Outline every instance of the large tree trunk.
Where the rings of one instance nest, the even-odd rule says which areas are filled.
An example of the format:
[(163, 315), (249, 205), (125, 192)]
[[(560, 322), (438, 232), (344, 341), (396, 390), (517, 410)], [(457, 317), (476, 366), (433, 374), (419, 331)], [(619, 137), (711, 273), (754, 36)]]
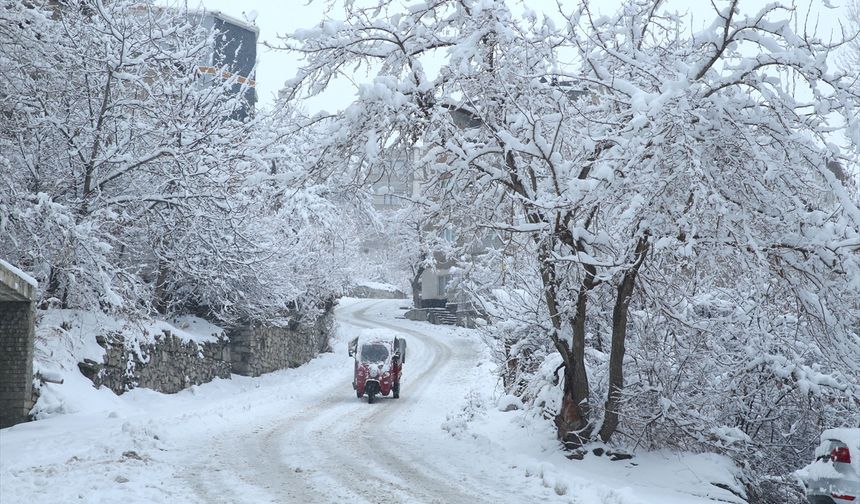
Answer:
[[(572, 343), (563, 338), (562, 318), (559, 308), (558, 292), (563, 281), (558, 278), (552, 251), (552, 240), (560, 240), (572, 249), (584, 251), (582, 246), (559, 220), (554, 223), (534, 207), (527, 208), (527, 220), (533, 224), (549, 224), (555, 227), (555, 235), (551, 240), (539, 233), (532, 236), (537, 245), (543, 291), (553, 329), (550, 337), (563, 360), (565, 369), (562, 406), (555, 418), (558, 439), (568, 448), (578, 448), (591, 438), (592, 426), (590, 421), (589, 386), (585, 361), (585, 326), (588, 292), (596, 286), (596, 267), (583, 264), (584, 276), (577, 295), (576, 312), (571, 322), (572, 330)], [(508, 151), (505, 158), (511, 179), (511, 187), (519, 194), (528, 199), (530, 191), (526, 190), (523, 181), (519, 175), (512, 151)], [(531, 191), (536, 189), (534, 173), (530, 173), (529, 179)], [(587, 228), (595, 212), (594, 208), (585, 226)], [(584, 178), (587, 173), (587, 169), (580, 178)]]
[(588, 379), (585, 364), (585, 321), (587, 310), (587, 300), (588, 292), (594, 285), (593, 269), (588, 271), (586, 277), (582, 283), (577, 297), (576, 312), (571, 322), (573, 335), (571, 345), (560, 336), (562, 327), (561, 317), (558, 311), (558, 281), (554, 265), (550, 260), (549, 252), (543, 244), (540, 251), (542, 263), (541, 272), (545, 298), (554, 328), (552, 339), (563, 360), (565, 369), (562, 406), (555, 418), (558, 439), (568, 448), (578, 448), (590, 438), (591, 434)]
[(577, 448), (581, 446), (591, 438), (591, 432), (588, 377), (585, 365), (585, 319), (587, 311), (587, 297), (590, 286), (583, 282), (577, 297), (576, 313), (571, 322), (572, 328), (572, 348), (568, 349), (566, 344), (557, 345), (565, 363), (565, 376), (562, 406), (555, 419), (558, 437), (567, 448)]
[(602, 441), (608, 442), (618, 426), (620, 405), (624, 383), (623, 378), (623, 364), (629, 306), (639, 269), (644, 261), (649, 248), (647, 235), (640, 238), (636, 244), (634, 263), (625, 273), (617, 289), (616, 301), (613, 309), (611, 350), (609, 362), (609, 388), (605, 408), (604, 420), (599, 435)]
[[(421, 279), (422, 275), (426, 268), (422, 265), (423, 266), (418, 266), (413, 269), (414, 276), (410, 279), (410, 283), (412, 294), (413, 308), (420, 308), (421, 300)], [(422, 263), (424, 258), (422, 256)]]
[(42, 302), (39, 308), (46, 309), (52, 307), (53, 301), (51, 300), (56, 300), (60, 302), (59, 307), (63, 309), (69, 308), (68, 297), (69, 299), (69, 291), (68, 286), (61, 281), (62, 272), (55, 266), (51, 266), (48, 277), (47, 285), (44, 293), (42, 297)]

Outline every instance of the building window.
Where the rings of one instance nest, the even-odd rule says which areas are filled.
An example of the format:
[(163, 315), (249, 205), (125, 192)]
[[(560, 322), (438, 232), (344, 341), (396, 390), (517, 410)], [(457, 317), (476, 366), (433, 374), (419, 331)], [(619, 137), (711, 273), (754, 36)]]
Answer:
[(454, 242), (454, 231), (452, 226), (448, 225), (446, 225), (442, 230), (442, 238), (446, 241), (450, 243)]
[(447, 293), (448, 285), (451, 279), (451, 275), (447, 274), (438, 276), (437, 291), (437, 295), (442, 298), (447, 297)]

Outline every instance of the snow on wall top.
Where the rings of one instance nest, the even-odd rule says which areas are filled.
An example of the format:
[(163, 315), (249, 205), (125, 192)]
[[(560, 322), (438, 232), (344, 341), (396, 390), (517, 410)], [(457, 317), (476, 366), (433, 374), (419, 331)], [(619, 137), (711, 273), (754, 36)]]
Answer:
[(215, 342), (220, 338), (225, 337), (224, 330), (220, 327), (204, 319), (195, 316), (187, 315), (183, 315), (172, 318), (168, 321), (159, 321), (158, 327), (167, 330), (184, 341), (205, 342)]
[(0, 265), (1, 265), (16, 275), (20, 277), (23, 281), (27, 283), (31, 286), (35, 288), (38, 286), (38, 282), (32, 277), (26, 273), (0, 258)]
[(394, 292), (398, 290), (398, 288), (391, 284), (381, 282), (365, 280), (360, 280), (356, 282), (356, 285), (369, 288), (383, 291)]
[(121, 335), (129, 345), (153, 343), (156, 337), (168, 331), (182, 341), (201, 343), (215, 341), (224, 335), (223, 329), (200, 318), (191, 316), (180, 316), (169, 321), (161, 320), (131, 321), (118, 318), (99, 312), (63, 309), (53, 309), (40, 312), (36, 330), (36, 364), (49, 371), (58, 366), (62, 369), (72, 370), (77, 368), (77, 363), (87, 359), (102, 361), (105, 350), (96, 342), (96, 336), (114, 333)]

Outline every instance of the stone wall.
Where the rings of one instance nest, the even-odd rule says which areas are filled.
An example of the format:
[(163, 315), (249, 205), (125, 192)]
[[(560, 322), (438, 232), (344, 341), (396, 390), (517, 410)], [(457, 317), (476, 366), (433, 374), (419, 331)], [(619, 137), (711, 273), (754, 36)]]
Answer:
[(35, 312), (33, 303), (26, 301), (15, 302), (9, 301), (0, 301), (0, 429), (28, 420), (29, 412), (33, 405), (32, 398), (34, 323)]
[(415, 321), (425, 321), (435, 325), (455, 325), (470, 328), (475, 328), (477, 324), (476, 320), (481, 319), (486, 321), (486, 317), (481, 315), (477, 310), (458, 310), (454, 307), (449, 306), (448, 308), (414, 308), (407, 311), (403, 316), (407, 319)]
[(399, 290), (392, 290), (377, 288), (366, 286), (354, 286), (349, 289), (346, 294), (350, 297), (363, 298), (388, 299), (406, 299), (407, 297), (403, 291)]
[(106, 349), (103, 362), (86, 361), (78, 364), (82, 373), (94, 382), (96, 386), (104, 385), (119, 394), (137, 387), (143, 387), (167, 393), (174, 393), (193, 385), (209, 382), (217, 377), (229, 378), (232, 373), (253, 376), (306, 363), (322, 352), (330, 351), (329, 341), (334, 329), (334, 316), (331, 310), (312, 323), (296, 322), (287, 327), (254, 326), (235, 328), (227, 332), (228, 337), (217, 341), (200, 343), (184, 341), (167, 331), (156, 337), (154, 343), (137, 346), (130, 345), (118, 334), (108, 334), (97, 337), (99, 344)]
[(329, 339), (333, 333), (334, 325), (333, 312), (329, 311), (312, 323), (297, 322), (285, 327), (277, 327), (254, 325), (247, 327), (235, 329), (229, 333), (233, 373), (252, 376), (290, 367), (296, 367), (309, 361), (322, 352), (330, 351)]
[(129, 346), (120, 335), (110, 334), (97, 339), (106, 350), (104, 361), (99, 363), (88, 360), (79, 364), (80, 371), (93, 381), (96, 386), (103, 385), (120, 394), (133, 388), (142, 387), (172, 394), (190, 386), (208, 382), (218, 377), (229, 378), (231, 373), (229, 343), (223, 339), (213, 342), (202, 342), (184, 341), (167, 331), (157, 336), (154, 343), (137, 346)]

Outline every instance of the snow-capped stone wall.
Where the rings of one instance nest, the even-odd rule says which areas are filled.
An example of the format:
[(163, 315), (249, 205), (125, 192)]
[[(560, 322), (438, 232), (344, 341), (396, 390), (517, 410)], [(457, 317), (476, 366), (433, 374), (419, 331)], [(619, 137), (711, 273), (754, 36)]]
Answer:
[(133, 341), (121, 332), (111, 331), (96, 337), (98, 344), (105, 349), (103, 361), (98, 362), (90, 358), (78, 363), (79, 370), (97, 386), (103, 385), (118, 394), (137, 387), (143, 387), (166, 393), (174, 393), (190, 386), (208, 382), (216, 378), (229, 378), (232, 373), (253, 376), (306, 363), (320, 353), (330, 350), (329, 340), (334, 330), (333, 310), (329, 310), (314, 321), (292, 323), (286, 327), (263, 326), (258, 324), (236, 328), (204, 340), (189, 339), (183, 331), (178, 335), (164, 328), (153, 337)]
[(289, 367), (296, 367), (309, 361), (321, 352), (330, 351), (329, 341), (334, 329), (334, 320), (333, 311), (329, 310), (313, 322), (296, 322), (287, 327), (271, 327), (255, 325), (234, 330), (229, 335), (231, 347), (232, 367), (234, 373), (253, 376)]
[(387, 284), (375, 282), (366, 282), (352, 287), (346, 292), (349, 297), (364, 298), (389, 299), (406, 299), (407, 297), (405, 293), (394, 286)]
[(78, 364), (81, 371), (92, 380), (96, 386), (103, 385), (118, 393), (139, 387), (147, 388), (167, 393), (174, 393), (190, 386), (208, 382), (218, 377), (229, 378), (231, 373), (229, 343), (223, 338), (213, 341), (200, 342), (183, 339), (166, 330), (156, 336), (153, 343), (130, 345), (121, 336), (114, 334), (99, 338), (99, 342), (106, 350), (103, 364), (89, 361)]

